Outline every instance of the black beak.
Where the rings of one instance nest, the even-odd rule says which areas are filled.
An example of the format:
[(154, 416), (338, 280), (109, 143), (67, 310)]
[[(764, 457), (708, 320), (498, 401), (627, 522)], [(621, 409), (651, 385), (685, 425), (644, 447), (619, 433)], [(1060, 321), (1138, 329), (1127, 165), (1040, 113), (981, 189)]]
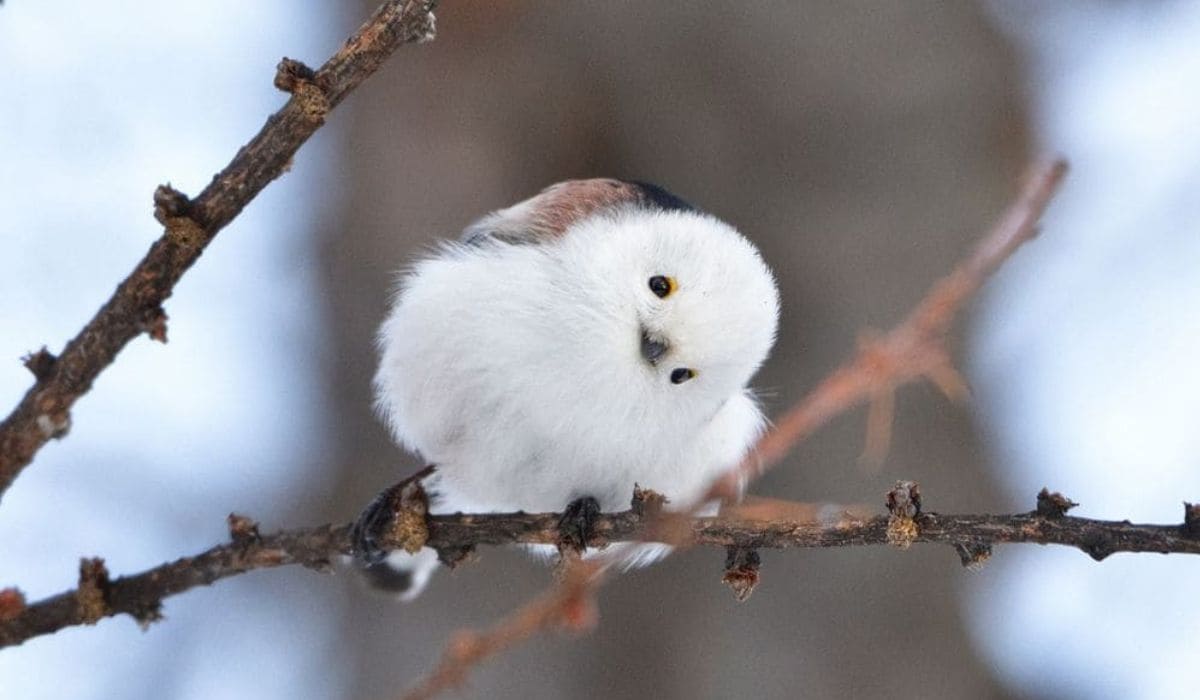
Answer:
[(652, 365), (656, 365), (659, 360), (666, 354), (668, 347), (666, 343), (651, 338), (643, 328), (640, 347), (642, 356)]

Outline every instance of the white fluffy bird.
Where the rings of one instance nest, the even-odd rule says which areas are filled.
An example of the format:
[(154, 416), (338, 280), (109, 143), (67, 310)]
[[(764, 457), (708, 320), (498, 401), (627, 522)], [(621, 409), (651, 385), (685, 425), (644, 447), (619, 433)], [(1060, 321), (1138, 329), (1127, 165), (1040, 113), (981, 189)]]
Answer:
[[(662, 493), (678, 508), (694, 503), (720, 474), (742, 461), (766, 423), (747, 383), (767, 356), (776, 336), (779, 301), (774, 277), (753, 245), (733, 228), (654, 185), (606, 179), (561, 182), (527, 200), (488, 215), (467, 228), (461, 241), (444, 245), (405, 274), (390, 314), (378, 332), (382, 359), (375, 380), (378, 407), (397, 441), (434, 467), (422, 482), (430, 496), (430, 512), (559, 512), (572, 503), (575, 511), (627, 509), (635, 484)], [(380, 581), (412, 598), (423, 589), (438, 562), (435, 551), (384, 554), (374, 547), (370, 525), (360, 529), (359, 550)], [(624, 545), (625, 564), (645, 563), (667, 551), (662, 545)]]

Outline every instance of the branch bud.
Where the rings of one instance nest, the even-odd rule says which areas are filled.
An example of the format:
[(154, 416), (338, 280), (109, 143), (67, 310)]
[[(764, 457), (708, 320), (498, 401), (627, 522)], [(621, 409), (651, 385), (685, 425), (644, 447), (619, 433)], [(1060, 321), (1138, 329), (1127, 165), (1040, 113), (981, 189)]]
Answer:
[(110, 583), (109, 574), (102, 558), (81, 558), (78, 586), (75, 595), (80, 617), (84, 624), (94, 624), (110, 613), (107, 599)]
[(1036, 514), (1041, 517), (1052, 519), (1058, 519), (1064, 517), (1068, 511), (1079, 505), (1057, 492), (1050, 492), (1045, 486), (1037, 495), (1037, 503)]
[(919, 528), (915, 519), (921, 514), (921, 499), (919, 485), (912, 481), (897, 481), (892, 490), (887, 493), (886, 505), (890, 515), (887, 530), (888, 543), (905, 550), (914, 542), (919, 533)]
[(760, 555), (756, 549), (736, 546), (729, 546), (727, 550), (724, 573), (721, 581), (731, 588), (738, 602), (744, 602), (749, 598), (760, 580), (759, 572), (761, 564)]

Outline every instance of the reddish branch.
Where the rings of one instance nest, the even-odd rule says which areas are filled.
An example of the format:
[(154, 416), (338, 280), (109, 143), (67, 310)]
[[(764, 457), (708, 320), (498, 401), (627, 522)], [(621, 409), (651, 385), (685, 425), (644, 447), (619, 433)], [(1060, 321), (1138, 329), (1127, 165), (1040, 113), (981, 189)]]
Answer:
[(891, 396), (899, 386), (926, 378), (954, 399), (964, 394), (963, 384), (953, 366), (946, 346), (947, 334), (958, 312), (994, 271), (1022, 245), (1037, 234), (1037, 224), (1066, 173), (1067, 164), (1060, 160), (1031, 169), (1021, 191), (1002, 217), (965, 260), (933, 286), (910, 315), (886, 335), (864, 340), (856, 356), (831, 374), (809, 394), (774, 421), (774, 427), (758, 444), (751, 457), (712, 488), (710, 495), (727, 495), (739, 481), (752, 480), (780, 461), (797, 444), (833, 418), (864, 401), (872, 401), (873, 407), (883, 406), (882, 415), (890, 423)]
[[(1033, 512), (1008, 515), (941, 515), (922, 511), (915, 483), (902, 482), (887, 495), (888, 515), (866, 517), (845, 512), (832, 519), (777, 517), (762, 521), (738, 510), (730, 517), (677, 519), (681, 543), (725, 548), (729, 554), (725, 579), (741, 598), (748, 594), (757, 578), (757, 549), (818, 548), (889, 544), (903, 547), (920, 542), (950, 545), (966, 565), (986, 560), (994, 545), (1008, 543), (1055, 544), (1076, 547), (1098, 560), (1117, 552), (1200, 553), (1200, 508), (1187, 504), (1181, 525), (1138, 525), (1123, 521), (1101, 521), (1064, 515), (1071, 502), (1057, 494), (1042, 493)], [(334, 558), (351, 553), (351, 525), (327, 526), (260, 535), (256, 523), (239, 516), (229, 516), (230, 542), (134, 575), (111, 579), (100, 558), (83, 559), (77, 588), (29, 605), (15, 588), (0, 589), (0, 647), (12, 645), (71, 626), (90, 624), (123, 613), (145, 626), (160, 619), (163, 599), (190, 589), (253, 570), (296, 564), (327, 572)], [(568, 569), (565, 580), (491, 630), (458, 635), (425, 690), (454, 684), (464, 678), (467, 667), (542, 630), (562, 625), (575, 629), (586, 628), (594, 618), (591, 597), (600, 563), (587, 559)], [(479, 545), (557, 544), (561, 514), (508, 513), (429, 516), (424, 541), (452, 562)], [(644, 540), (661, 531), (661, 522), (636, 499), (631, 510), (599, 516), (591, 545)], [(812, 510), (795, 503), (795, 513)], [(400, 548), (404, 541), (385, 543)]]
[(448, 645), (435, 669), (416, 686), (406, 693), (405, 700), (424, 700), (437, 696), (446, 689), (463, 684), (469, 670), (483, 661), (523, 642), (544, 629), (555, 627), (584, 631), (594, 626), (597, 614), (592, 594), (593, 581), (599, 573), (594, 563), (581, 562), (568, 570), (563, 580), (538, 597), (519, 608), (486, 631), (462, 631), (456, 634)]
[(25, 359), (37, 380), (10, 415), (0, 425), (0, 497), (48, 440), (63, 436), (70, 427), (70, 409), (126, 344), (143, 332), (165, 343), (167, 315), (161, 307), (179, 281), (221, 229), (228, 225), (261, 190), (286, 171), (299, 147), (323, 124), (328, 113), (377, 68), (399, 45), (433, 38), (434, 22), (429, 0), (392, 0), (383, 3), (371, 18), (316, 72), (289, 58), (280, 62), (274, 84), (292, 95), (288, 101), (194, 200), (167, 186), (160, 186), (154, 196), (156, 216), (166, 230), (93, 318), (56, 358), (44, 348)]

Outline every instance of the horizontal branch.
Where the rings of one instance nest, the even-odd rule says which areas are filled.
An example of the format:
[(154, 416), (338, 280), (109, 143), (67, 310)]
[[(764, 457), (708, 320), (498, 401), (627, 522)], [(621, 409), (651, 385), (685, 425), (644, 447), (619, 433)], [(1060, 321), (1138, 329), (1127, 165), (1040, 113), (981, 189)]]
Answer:
[[(1014, 543), (1073, 546), (1100, 560), (1116, 552), (1200, 553), (1200, 539), (1188, 536), (1182, 525), (1154, 525), (1066, 516), (1055, 520), (1033, 513), (999, 515), (946, 515), (926, 512), (913, 519), (916, 529), (911, 538), (901, 538), (908, 543), (935, 543), (970, 547)], [(842, 520), (832, 523), (777, 521), (731, 520), (716, 517), (688, 519), (689, 535), (683, 539), (685, 544), (756, 549), (820, 548), (889, 544), (897, 544), (896, 536), (890, 529), (893, 517), (881, 515), (865, 520)], [(489, 545), (511, 543), (557, 544), (559, 514), (504, 514), (496, 515), (457, 516), (431, 522), (431, 546), (450, 551), (476, 543)], [(642, 518), (629, 511), (601, 517), (594, 544), (644, 540)]]
[[(815, 521), (780, 518), (765, 520), (734, 517), (689, 518), (653, 515), (640, 491), (631, 510), (598, 516), (590, 546), (599, 547), (616, 542), (652, 540), (663, 534), (663, 527), (679, 528), (672, 537), (694, 545), (719, 547), (744, 554), (731, 557), (730, 570), (744, 576), (748, 557), (743, 553), (756, 549), (820, 548), (889, 544), (903, 547), (922, 542), (953, 546), (967, 565), (985, 560), (994, 545), (1010, 543), (1054, 544), (1076, 547), (1098, 560), (1117, 552), (1200, 553), (1200, 508), (1188, 504), (1182, 525), (1143, 525), (1066, 516), (1065, 511), (1074, 504), (1056, 494), (1042, 493), (1037, 511), (1007, 515), (944, 515), (922, 512), (916, 485), (905, 481), (888, 494), (889, 514), (866, 518), (848, 515), (832, 520)], [(255, 523), (244, 517), (230, 516), (231, 541), (191, 557), (186, 557), (137, 574), (110, 580), (101, 559), (83, 559), (78, 588), (26, 606), (15, 589), (0, 590), (0, 647), (9, 646), (71, 626), (94, 623), (106, 617), (127, 613), (144, 626), (161, 618), (162, 600), (190, 589), (253, 570), (297, 564), (319, 571), (329, 571), (334, 557), (352, 554), (351, 525), (327, 525), (260, 536)], [(560, 513), (444, 514), (427, 518), (423, 544), (437, 550), (448, 564), (455, 565), (478, 545), (558, 544)], [(395, 541), (384, 543), (399, 548), (407, 543)]]
[(0, 498), (48, 440), (65, 435), (70, 426), (70, 409), (128, 342), (144, 332), (165, 343), (167, 317), (162, 306), (184, 273), (192, 266), (219, 231), (232, 221), (267, 185), (287, 170), (296, 152), (324, 122), (327, 114), (376, 69), (401, 44), (432, 39), (434, 22), (429, 0), (389, 0), (316, 72), (289, 58), (279, 64), (274, 85), (292, 94), (285, 106), (269, 117), (265, 125), (193, 201), (168, 186), (160, 186), (154, 196), (157, 217), (166, 230), (98, 312), (56, 357), (44, 348), (24, 360), (37, 379), (10, 415), (0, 425)]

